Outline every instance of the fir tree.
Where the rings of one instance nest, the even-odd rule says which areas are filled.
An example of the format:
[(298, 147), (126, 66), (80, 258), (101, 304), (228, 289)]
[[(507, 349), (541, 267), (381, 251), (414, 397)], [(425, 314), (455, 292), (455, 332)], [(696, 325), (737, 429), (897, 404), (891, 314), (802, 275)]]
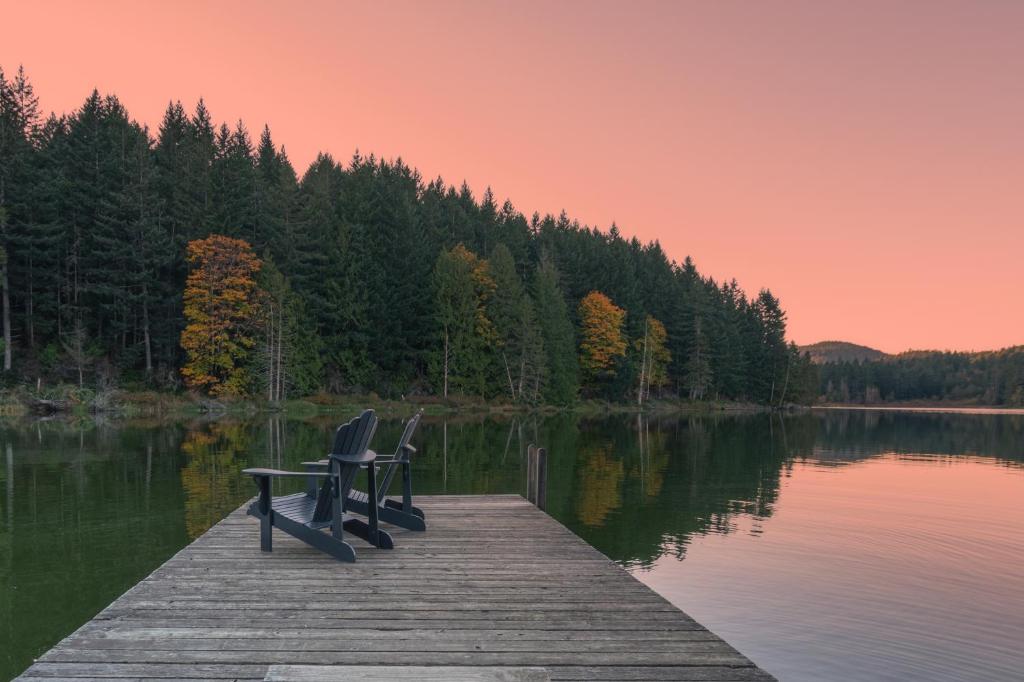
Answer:
[(539, 378), (541, 382), (540, 395), (544, 402), (565, 405), (575, 401), (579, 385), (575, 335), (568, 308), (560, 288), (558, 272), (549, 259), (543, 257), (534, 276), (532, 288), (542, 346), (546, 360), (544, 371)]

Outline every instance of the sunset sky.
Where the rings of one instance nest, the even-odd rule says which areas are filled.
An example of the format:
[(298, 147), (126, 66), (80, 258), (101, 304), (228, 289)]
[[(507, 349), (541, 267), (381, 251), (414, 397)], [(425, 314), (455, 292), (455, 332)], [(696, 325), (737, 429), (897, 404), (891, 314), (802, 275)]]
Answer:
[(345, 4), (339, 2), (171, 3), (4, 2), (0, 27), (0, 64), (8, 74), (23, 63), (46, 111), (71, 112), (93, 88), (118, 95), (134, 116), (155, 129), (171, 97), (191, 108), (202, 95), (217, 121), (243, 119), (255, 136), (265, 122), (301, 171), (320, 149), (345, 160), (355, 151), (402, 158), (426, 175), (493, 191), (527, 214), (561, 211), (604, 229), (615, 221), (624, 234), (661, 242), (672, 259), (692, 256), (704, 274), (735, 279), (750, 293), (769, 286), (789, 313), (790, 336), (799, 343), (839, 338), (894, 352), (911, 348), (988, 349), (1024, 343), (1024, 2), (789, 2), (539, 3), (470, 2)]

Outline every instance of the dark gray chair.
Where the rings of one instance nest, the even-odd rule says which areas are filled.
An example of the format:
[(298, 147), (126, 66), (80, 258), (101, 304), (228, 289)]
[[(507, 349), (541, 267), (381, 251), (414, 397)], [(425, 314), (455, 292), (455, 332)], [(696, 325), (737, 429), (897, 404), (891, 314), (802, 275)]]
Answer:
[[(426, 531), (425, 516), (422, 510), (412, 504), (411, 459), (416, 450), (410, 442), (422, 416), (422, 409), (407, 421), (395, 452), (389, 456), (378, 456), (375, 464), (386, 468), (380, 485), (376, 490), (377, 512), (378, 519), (396, 526), (415, 531)], [(367, 516), (371, 513), (370, 496), (367, 492), (351, 489), (345, 501), (345, 511)], [(402, 501), (387, 498), (388, 491), (400, 470), (402, 478)], [(327, 465), (326, 459), (316, 462), (303, 462), (309, 472), (322, 471)], [(311, 478), (307, 486), (307, 497), (316, 496), (316, 478)]]
[(368, 446), (377, 426), (377, 419), (372, 409), (367, 411), (337, 429), (332, 448), (321, 470), (314, 475), (322, 481), (312, 496), (305, 492), (275, 497), (271, 496), (271, 479), (286, 477), (310, 477), (310, 472), (293, 472), (261, 468), (246, 469), (242, 472), (253, 476), (259, 489), (259, 496), (247, 512), (261, 520), (261, 550), (272, 551), (272, 528), (276, 528), (340, 560), (355, 561), (355, 551), (344, 539), (344, 530), (384, 550), (393, 548), (393, 540), (389, 534), (378, 528), (377, 504), (369, 505), (368, 522), (345, 514), (345, 503), (359, 470), (366, 468), (369, 488), (376, 495), (376, 455)]

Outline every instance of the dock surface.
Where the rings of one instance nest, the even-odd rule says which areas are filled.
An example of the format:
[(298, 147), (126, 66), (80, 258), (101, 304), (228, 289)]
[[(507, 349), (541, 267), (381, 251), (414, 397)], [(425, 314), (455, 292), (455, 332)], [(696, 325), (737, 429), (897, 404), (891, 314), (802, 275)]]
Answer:
[(417, 497), (429, 528), (424, 534), (389, 527), (397, 548), (383, 551), (351, 539), (359, 558), (355, 564), (339, 562), (276, 530), (272, 554), (259, 552), (259, 523), (239, 509), (197, 539), (38, 660), (18, 679), (202, 679), (265, 680), (270, 666), (544, 667), (552, 680), (636, 681), (643, 680), (765, 681), (774, 679), (730, 646), (539, 509), (515, 495)]

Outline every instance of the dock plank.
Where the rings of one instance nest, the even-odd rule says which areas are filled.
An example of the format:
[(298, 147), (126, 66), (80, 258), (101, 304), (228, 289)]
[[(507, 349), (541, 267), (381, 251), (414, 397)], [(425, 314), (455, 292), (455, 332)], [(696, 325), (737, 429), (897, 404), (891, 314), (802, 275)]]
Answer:
[(417, 498), (428, 517), (426, 534), (389, 528), (398, 547), (388, 552), (358, 543), (356, 564), (340, 563), (285, 535), (275, 532), (273, 554), (259, 552), (257, 521), (236, 510), (40, 658), (20, 679), (264, 679), (271, 671), (296, 670), (305, 675), (331, 674), (330, 666), (376, 674), (382, 664), (439, 672), (460, 668), (470, 677), (477, 672), (545, 668), (551, 680), (651, 681), (678, 680), (729, 682), (766, 681), (774, 679), (729, 645), (520, 496), (438, 496)]

